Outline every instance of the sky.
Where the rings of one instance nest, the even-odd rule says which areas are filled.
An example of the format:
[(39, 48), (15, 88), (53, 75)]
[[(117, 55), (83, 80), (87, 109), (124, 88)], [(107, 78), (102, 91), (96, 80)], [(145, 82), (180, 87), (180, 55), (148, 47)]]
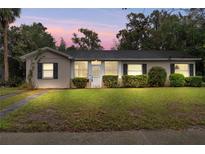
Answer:
[(126, 15), (131, 12), (148, 14), (155, 9), (142, 9), (144, 8), (136, 9), (125, 9), (127, 10), (121, 9), (60, 9), (62, 8), (54, 9), (48, 9), (50, 8), (42, 9), (32, 9), (26, 8), (28, 9), (22, 9), (21, 16), (15, 21), (14, 25), (18, 26), (24, 24), (30, 25), (34, 22), (40, 22), (46, 27), (48, 32), (55, 38), (57, 45), (59, 44), (61, 37), (66, 41), (66, 46), (71, 46), (72, 44), (71, 38), (73, 33), (78, 33), (78, 28), (87, 28), (97, 32), (102, 42), (101, 43), (104, 49), (108, 49), (112, 48), (117, 40), (116, 35), (118, 31), (124, 28), (127, 22)]

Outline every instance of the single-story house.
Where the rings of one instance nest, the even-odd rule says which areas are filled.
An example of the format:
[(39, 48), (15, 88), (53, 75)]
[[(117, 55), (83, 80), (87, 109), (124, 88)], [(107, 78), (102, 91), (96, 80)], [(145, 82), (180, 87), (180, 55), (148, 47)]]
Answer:
[(33, 82), (36, 88), (71, 88), (72, 84), (71, 79), (77, 77), (85, 77), (89, 79), (88, 87), (95, 88), (103, 87), (102, 80), (103, 75), (118, 75), (120, 81), (122, 75), (134, 75), (147, 74), (150, 69), (155, 66), (160, 66), (164, 68), (167, 73), (167, 78), (172, 73), (180, 73), (187, 77), (188, 76), (195, 76), (195, 62), (201, 59), (180, 51), (130, 51), (132, 50), (124, 51), (113, 51), (115, 50), (108, 51), (104, 50), (98, 51), (81, 51), (83, 50), (75, 51), (63, 52), (52, 49), (48, 47), (45, 47), (27, 54), (20, 58), (26, 61), (26, 75), (28, 81), (29, 72), (33, 72), (32, 77)]

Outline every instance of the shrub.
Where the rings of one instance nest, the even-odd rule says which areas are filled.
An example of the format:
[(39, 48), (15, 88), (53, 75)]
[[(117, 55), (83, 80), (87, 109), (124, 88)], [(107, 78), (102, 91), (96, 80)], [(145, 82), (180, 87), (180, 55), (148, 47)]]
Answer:
[(34, 90), (35, 88), (33, 85), (27, 82), (22, 83), (19, 87), (19, 88), (24, 89), (30, 90)]
[(103, 84), (108, 88), (114, 88), (118, 87), (118, 76), (116, 75), (104, 75), (103, 78)]
[(160, 67), (152, 67), (149, 72), (148, 75), (148, 84), (152, 87), (160, 87), (164, 86), (166, 80), (167, 74), (164, 68)]
[(172, 87), (183, 87), (185, 84), (185, 78), (183, 74), (175, 73), (173, 74), (172, 74), (169, 76), (170, 84)]
[(13, 77), (15, 78), (10, 79), (7, 81), (1, 80), (0, 83), (0, 87), (17, 87), (22, 83), (22, 79), (17, 77)]
[(193, 87), (201, 87), (202, 85), (202, 77), (200, 76), (192, 76), (194, 77), (189, 77), (191, 78), (190, 82), (190, 86)]
[(205, 82), (205, 74), (202, 78), (203, 82)]
[(72, 80), (72, 81), (75, 87), (78, 88), (85, 88), (87, 84), (87, 83), (89, 80), (87, 78), (77, 77), (73, 79)]
[(191, 78), (192, 77), (185, 77), (185, 86), (190, 86)]
[(123, 75), (122, 78), (122, 82), (124, 87), (146, 87), (147, 85), (147, 76), (145, 75), (135, 75), (137, 76), (133, 75)]

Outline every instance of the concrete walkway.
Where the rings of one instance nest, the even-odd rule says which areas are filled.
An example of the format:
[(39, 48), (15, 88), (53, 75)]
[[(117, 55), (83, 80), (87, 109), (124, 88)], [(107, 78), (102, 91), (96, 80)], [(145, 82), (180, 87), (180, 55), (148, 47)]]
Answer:
[(8, 114), (9, 113), (17, 109), (26, 104), (31, 100), (40, 96), (48, 92), (46, 91), (41, 91), (41, 92), (27, 97), (27, 98), (24, 99), (9, 106), (1, 111), (0, 112), (0, 118), (2, 118)]
[(28, 145), (67, 145), (65, 144), (71, 145), (75, 144), (80, 145), (111, 145), (121, 145), (125, 144), (126, 145), (139, 144), (141, 145), (146, 144), (151, 145), (149, 144), (162, 145), (170, 145), (197, 144), (205, 144), (205, 129), (201, 129), (199, 128), (195, 129), (190, 129), (177, 131), (173, 130), (152, 130), (128, 131), (106, 132), (79, 133), (60, 132), (32, 133), (0, 133), (0, 144), (6, 145), (10, 144), (17, 145), (27, 144)]
[(23, 92), (23, 90), (19, 90), (19, 91), (8, 94), (0, 96), (0, 100), (3, 100), (7, 98), (15, 96)]

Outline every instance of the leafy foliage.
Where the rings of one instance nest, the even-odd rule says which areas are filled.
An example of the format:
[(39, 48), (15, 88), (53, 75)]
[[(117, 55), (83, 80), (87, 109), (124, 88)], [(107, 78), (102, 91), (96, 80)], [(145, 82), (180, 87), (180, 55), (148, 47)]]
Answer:
[(125, 29), (120, 30), (118, 34), (116, 35), (118, 39), (119, 43), (118, 49), (125, 49), (144, 50), (148, 49), (165, 50), (172, 50), (199, 51), (204, 50), (205, 44), (204, 45), (205, 37), (205, 13), (204, 9), (192, 9), (188, 10), (182, 15), (181, 12), (175, 13), (171, 13), (165, 10), (154, 10), (150, 15), (146, 16), (141, 13), (131, 13), (127, 15), (128, 22)]
[(164, 68), (160, 67), (156, 66), (158, 67), (153, 67), (149, 70), (148, 75), (148, 84), (152, 87), (160, 87), (164, 86), (166, 80), (167, 74)]
[(78, 49), (87, 50), (97, 50), (102, 49), (104, 48), (100, 45), (101, 41), (99, 38), (97, 33), (91, 30), (82, 28), (78, 30), (80, 31), (79, 32), (84, 36), (80, 37), (75, 33), (74, 32), (72, 40), (73, 42), (76, 46), (74, 46)]
[(114, 88), (118, 87), (118, 76), (116, 75), (104, 75), (103, 77), (103, 81), (104, 85), (108, 88)]
[(170, 84), (171, 86), (176, 87), (183, 87), (185, 84), (185, 79), (184, 75), (178, 73), (174, 73), (169, 76)]
[(122, 78), (123, 87), (146, 87), (147, 85), (147, 81), (148, 79), (146, 75), (123, 75)]
[(190, 82), (190, 86), (193, 87), (201, 87), (202, 85), (202, 77), (200, 76), (192, 76), (194, 77), (189, 77), (191, 78)]
[[(21, 10), (22, 9), (16, 8), (1, 8), (0, 11), (0, 32), (3, 34), (1, 34), (3, 37), (3, 45), (4, 61), (4, 80), (7, 81), (9, 80), (9, 62), (8, 57), (9, 53), (8, 48), (8, 33), (9, 25), (14, 22), (16, 18), (20, 16)], [(0, 40), (1, 42), (1, 38)]]
[(185, 86), (190, 86), (191, 78), (192, 77), (185, 77)]
[(85, 88), (87, 84), (87, 83), (89, 80), (87, 78), (77, 77), (73, 79), (72, 80), (72, 81), (75, 87), (78, 88)]
[(20, 56), (35, 50), (39, 48), (46, 47), (56, 48), (55, 47), (55, 42), (53, 36), (47, 32), (47, 28), (45, 27), (40, 23), (34, 23), (31, 25), (26, 25), (22, 24), (20, 27), (12, 26), (9, 32), (9, 38), (10, 40), (9, 47), (12, 52), (12, 56)]
[(0, 87), (17, 87), (21, 85), (22, 83), (22, 79), (17, 77), (13, 78), (10, 78), (8, 81), (0, 80)]
[(60, 44), (58, 48), (59, 51), (66, 51), (66, 43), (64, 39), (62, 37), (60, 43)]
[(0, 23), (3, 29), (6, 28), (4, 27), (9, 25), (7, 24), (13, 23), (15, 21), (16, 17), (20, 17), (21, 9), (17, 8), (1, 8), (0, 11)]

